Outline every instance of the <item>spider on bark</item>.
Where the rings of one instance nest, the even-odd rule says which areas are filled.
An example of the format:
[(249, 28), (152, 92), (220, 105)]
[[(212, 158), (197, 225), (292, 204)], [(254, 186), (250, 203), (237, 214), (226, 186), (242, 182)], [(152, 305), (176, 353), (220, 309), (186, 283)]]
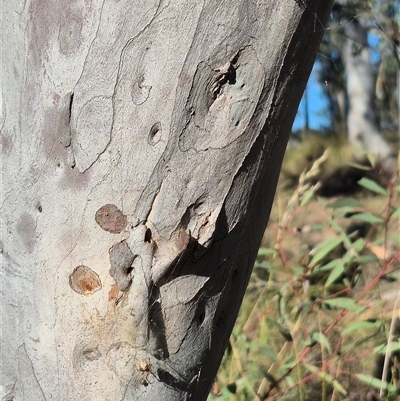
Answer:
[(136, 363), (136, 368), (139, 372), (143, 373), (144, 377), (141, 378), (139, 382), (141, 385), (148, 386), (149, 383), (148, 378), (149, 375), (152, 374), (150, 360), (145, 361), (147, 360), (141, 359), (143, 360), (138, 360)]

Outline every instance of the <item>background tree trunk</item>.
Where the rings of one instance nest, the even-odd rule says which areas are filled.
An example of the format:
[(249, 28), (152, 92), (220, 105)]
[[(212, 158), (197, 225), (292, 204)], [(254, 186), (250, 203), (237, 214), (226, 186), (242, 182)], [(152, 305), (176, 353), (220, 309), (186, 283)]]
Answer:
[(3, 9), (4, 77), (2, 136), (3, 174), (2, 229), (2, 398), (12, 400), (204, 400), (217, 370), (241, 302), (268, 217), (282, 159), (292, 122), (332, 5), (325, 0), (211, 1), (63, 1), (10, 1)]
[(367, 35), (368, 31), (364, 21), (357, 17), (355, 10), (359, 4), (353, 0), (337, 0), (338, 3), (345, 8), (341, 12), (341, 19), (344, 36), (344, 41), (342, 55), (345, 68), (345, 83), (348, 103), (347, 120), (347, 128), (350, 143), (359, 148), (370, 152), (382, 165), (387, 172), (393, 173), (396, 169), (397, 164), (396, 160), (396, 156), (379, 129), (377, 120), (375, 99), (375, 87), (376, 79), (371, 65)]

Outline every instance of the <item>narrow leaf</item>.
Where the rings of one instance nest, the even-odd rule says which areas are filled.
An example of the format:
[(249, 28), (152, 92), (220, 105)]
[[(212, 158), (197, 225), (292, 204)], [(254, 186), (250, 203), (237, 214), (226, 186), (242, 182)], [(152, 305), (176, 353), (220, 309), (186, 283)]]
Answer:
[(387, 189), (384, 188), (378, 184), (374, 181), (368, 178), (364, 177), (362, 179), (358, 181), (358, 184), (363, 187), (368, 189), (373, 192), (384, 195), (388, 194), (388, 193)]
[(329, 219), (330, 226), (340, 235), (347, 249), (351, 247), (351, 242), (343, 228), (332, 219)]
[(288, 386), (289, 388), (295, 386), (295, 382), (291, 376), (287, 376), (285, 381), (286, 381), (287, 388)]
[(269, 270), (271, 267), (271, 263), (265, 260), (260, 263), (256, 263), (254, 267), (257, 268), (265, 269)]
[(334, 388), (339, 392), (345, 396), (347, 395), (347, 392), (344, 388), (340, 383), (338, 380), (334, 379), (331, 383)]
[(371, 255), (361, 255), (363, 256), (356, 257), (353, 261), (359, 264), (363, 264), (375, 262), (377, 261), (377, 258), (375, 256)]
[[(374, 352), (380, 354), (386, 354), (387, 352), (392, 353), (396, 352), (396, 351), (400, 350), (400, 341), (394, 341), (387, 344), (387, 343), (379, 345), (375, 347), (374, 348)], [(387, 351), (387, 348), (389, 348), (389, 351)]]
[(378, 389), (383, 389), (390, 392), (395, 394), (399, 394), (399, 388), (393, 385), (379, 379), (363, 374), (356, 374), (356, 377), (361, 381)]
[(351, 249), (354, 249), (357, 253), (361, 252), (364, 248), (365, 242), (361, 237), (351, 244)]
[(316, 373), (323, 380), (324, 380), (329, 383), (338, 391), (343, 395), (347, 395), (347, 391), (344, 388), (339, 382), (338, 380), (328, 373), (324, 371), (318, 370), (320, 369), (312, 365), (306, 363), (304, 364), (307, 369), (313, 373)]
[(347, 207), (338, 208), (333, 210), (332, 216), (333, 218), (342, 217), (346, 216), (351, 215), (357, 212), (353, 207), (351, 207), (345, 206)]
[(325, 225), (324, 224), (320, 224), (316, 223), (317, 224), (313, 224), (310, 226), (311, 230), (320, 231), (325, 229)]
[(313, 189), (310, 189), (304, 193), (302, 197), (300, 205), (303, 206), (307, 205), (309, 202), (313, 197), (315, 193)]
[(397, 235), (392, 235), (389, 237), (391, 241), (394, 241), (392, 242), (396, 243), (400, 242), (400, 237), (397, 233)]
[(361, 311), (365, 309), (365, 308), (357, 304), (354, 299), (341, 297), (337, 297), (339, 298), (328, 299), (321, 302), (325, 304), (339, 309), (347, 309), (355, 311)]
[(400, 218), (400, 206), (398, 207), (397, 207), (395, 211), (392, 213), (391, 218)]
[(266, 248), (262, 247), (261, 249), (260, 247), (257, 255), (258, 257), (262, 256), (273, 255), (277, 253), (278, 251), (276, 249), (270, 248)]
[(326, 240), (316, 246), (310, 253), (313, 257), (310, 263), (310, 265), (314, 266), (315, 265), (324, 258), (330, 253), (342, 242), (342, 238), (340, 237), (334, 237)]
[(349, 162), (346, 163), (346, 164), (352, 167), (354, 167), (360, 170), (368, 171), (371, 170), (371, 167), (363, 165), (359, 163)]
[(313, 334), (314, 339), (320, 343), (321, 345), (322, 346), (328, 350), (329, 354), (333, 353), (328, 339), (322, 332), (317, 332)]
[(325, 271), (329, 271), (335, 268), (335, 266), (341, 262), (341, 259), (336, 258), (336, 259), (330, 261), (326, 264), (323, 265), (319, 267), (318, 268), (317, 272)]
[(367, 152), (366, 155), (370, 164), (372, 165), (370, 166), (374, 166), (376, 163), (375, 157), (371, 152)]
[(326, 205), (326, 207), (336, 209), (336, 208), (349, 207), (360, 207), (364, 206), (357, 200), (352, 198), (342, 198)]
[(363, 213), (358, 213), (351, 216), (350, 218), (353, 219), (364, 221), (372, 224), (375, 223), (383, 223), (384, 221), (383, 219), (368, 212), (361, 212)]
[(329, 286), (332, 283), (342, 275), (344, 271), (344, 264), (346, 264), (342, 261), (339, 261), (332, 270), (325, 284), (325, 287)]
[(371, 328), (375, 329), (382, 326), (382, 323), (379, 321), (372, 322), (368, 321), (359, 321), (361, 322), (357, 322), (350, 324), (347, 328), (343, 330), (342, 334), (346, 335), (354, 331), (361, 330), (367, 330)]

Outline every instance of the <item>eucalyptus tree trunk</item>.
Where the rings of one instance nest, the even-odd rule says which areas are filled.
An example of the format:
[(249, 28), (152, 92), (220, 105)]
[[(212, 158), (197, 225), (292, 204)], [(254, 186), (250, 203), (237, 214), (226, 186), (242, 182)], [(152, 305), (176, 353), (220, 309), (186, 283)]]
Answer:
[(345, 67), (346, 83), (346, 90), (348, 103), (347, 120), (347, 126), (349, 141), (355, 146), (371, 153), (388, 173), (394, 172), (396, 168), (396, 156), (386, 140), (381, 133), (377, 122), (375, 98), (375, 85), (376, 81), (374, 72), (371, 65), (369, 50), (367, 39), (368, 30), (366, 26), (366, 22), (357, 16), (357, 11), (358, 2), (353, 0), (337, 0), (338, 3), (344, 7), (341, 20), (344, 34), (344, 40), (342, 56)]
[(2, 400), (114, 401), (127, 400), (205, 400), (230, 335), (266, 224), (289, 131), (332, 5), (325, 0), (211, 1), (152, 0), (132, 1), (13, 1), (3, 6), (3, 94), (2, 147), (3, 163), (2, 236)]

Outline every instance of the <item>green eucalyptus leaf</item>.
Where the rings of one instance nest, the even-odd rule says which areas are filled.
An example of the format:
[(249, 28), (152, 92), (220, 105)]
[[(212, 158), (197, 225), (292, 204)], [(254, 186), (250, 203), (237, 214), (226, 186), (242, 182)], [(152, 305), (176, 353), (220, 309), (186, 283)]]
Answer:
[(314, 266), (323, 259), (342, 243), (342, 238), (340, 237), (334, 237), (326, 240), (316, 246), (309, 254), (313, 255), (310, 265)]
[(307, 369), (313, 373), (316, 373), (323, 380), (329, 383), (339, 392), (344, 395), (347, 395), (347, 392), (337, 379), (336, 379), (331, 375), (325, 371), (323, 371), (316, 367), (312, 365), (305, 363), (304, 365)]
[(345, 267), (345, 262), (343, 261), (338, 261), (338, 262), (332, 270), (328, 277), (327, 281), (326, 279), (325, 287), (329, 286), (332, 283), (336, 280), (344, 273)]
[(376, 329), (377, 328), (381, 327), (382, 325), (381, 321), (377, 320), (379, 321), (372, 322), (368, 321), (362, 321), (353, 323), (345, 329), (343, 330), (343, 334), (346, 335), (354, 331), (361, 330), (366, 330), (372, 328)]
[(384, 195), (387, 195), (388, 193), (387, 189), (384, 188), (378, 184), (374, 181), (368, 178), (364, 177), (362, 179), (358, 181), (358, 184), (363, 187), (368, 189), (373, 192)]
[(300, 205), (303, 206), (307, 205), (313, 197), (315, 193), (313, 189), (310, 189), (304, 193), (302, 197)]
[(350, 218), (352, 219), (364, 221), (372, 224), (375, 223), (384, 223), (384, 220), (380, 217), (376, 216), (371, 213), (367, 212), (361, 212), (363, 213), (359, 213), (353, 214)]
[(362, 374), (356, 374), (356, 377), (361, 381), (365, 383), (378, 389), (383, 389), (390, 392), (395, 394), (399, 394), (400, 389), (395, 386), (391, 384), (381, 380), (368, 375)]
[(342, 198), (326, 205), (326, 207), (335, 209), (339, 208), (348, 207), (352, 208), (355, 207), (362, 207), (363, 205), (357, 200), (353, 198)]
[(371, 170), (371, 167), (363, 165), (363, 164), (352, 162), (347, 162), (346, 164), (349, 166), (354, 167), (360, 170), (368, 171)]
[(257, 256), (260, 257), (269, 255), (273, 255), (277, 253), (278, 251), (276, 249), (270, 248), (266, 248), (262, 247), (260, 248), (259, 248)]
[(363, 264), (376, 262), (378, 260), (376, 256), (374, 255), (363, 255), (354, 258), (354, 262), (358, 263), (359, 264)]
[(398, 207), (397, 207), (393, 213), (392, 212), (391, 218), (400, 218), (400, 206)]
[(365, 308), (357, 304), (354, 299), (350, 298), (340, 297), (336, 298), (324, 300), (323, 299), (322, 303), (339, 309), (347, 309), (355, 311), (361, 311), (365, 309)]

